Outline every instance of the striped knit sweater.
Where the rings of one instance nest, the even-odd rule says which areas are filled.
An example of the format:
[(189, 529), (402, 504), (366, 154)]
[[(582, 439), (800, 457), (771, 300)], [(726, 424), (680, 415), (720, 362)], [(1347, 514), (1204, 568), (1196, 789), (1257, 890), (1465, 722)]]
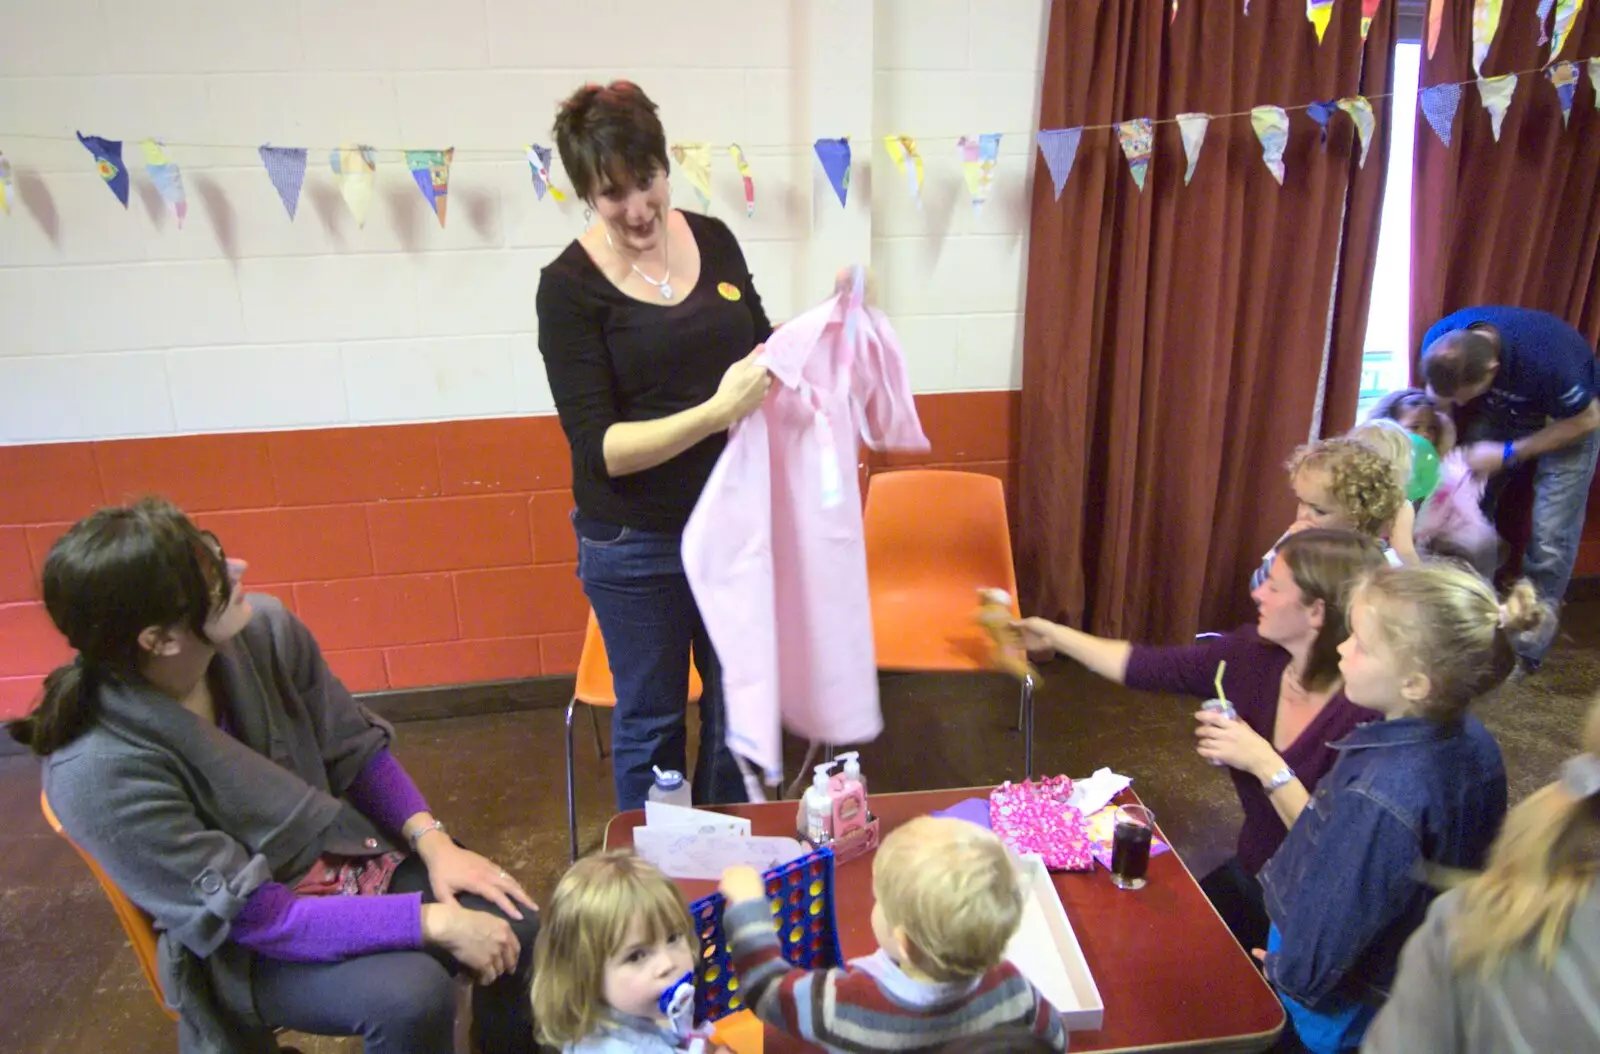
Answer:
[(1025, 1025), (1059, 1051), (1066, 1051), (1067, 1035), (1059, 1014), (1009, 962), (1003, 962), (975, 980), (944, 983), (921, 981), (909, 977), (883, 952), (850, 962), (845, 968), (809, 971), (793, 967), (783, 959), (767, 901), (758, 898), (725, 908), (724, 924), (748, 1006), (765, 1022), (833, 1052), (932, 1050), (961, 1037), (982, 1035), (1003, 1027)]

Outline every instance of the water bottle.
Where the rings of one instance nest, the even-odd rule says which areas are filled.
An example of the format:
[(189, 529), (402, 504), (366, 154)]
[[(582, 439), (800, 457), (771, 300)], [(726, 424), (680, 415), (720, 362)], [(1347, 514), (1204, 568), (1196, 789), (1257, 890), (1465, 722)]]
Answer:
[(658, 767), (653, 767), (655, 779), (647, 794), (647, 800), (685, 807), (692, 807), (691, 789), (680, 772), (673, 770), (663, 770)]

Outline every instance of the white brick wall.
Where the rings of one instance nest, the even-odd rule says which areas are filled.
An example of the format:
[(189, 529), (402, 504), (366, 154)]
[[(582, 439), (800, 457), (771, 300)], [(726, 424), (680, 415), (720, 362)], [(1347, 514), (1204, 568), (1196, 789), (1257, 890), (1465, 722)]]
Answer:
[[(539, 269), (583, 227), (581, 204), (536, 200), (520, 145), (549, 137), (555, 103), (584, 80), (632, 76), (661, 104), (670, 139), (744, 143), (756, 179), (757, 216), (745, 218), (739, 177), (723, 150), (715, 154), (713, 211), (738, 233), (773, 317), (785, 318), (817, 300), (837, 266), (870, 255), (885, 306), (903, 335), (919, 392), (1017, 387), (1029, 195), (1047, 0), (416, 0), (53, 0), (0, 0), (0, 145), (16, 174), (12, 215), (0, 221), (0, 443), (551, 412), (531, 307)], [(356, 228), (327, 169), (327, 148), (347, 140), (384, 146), (366, 228)], [(996, 188), (983, 214), (972, 215), (954, 148), (957, 134), (1006, 131)], [(395, 150), (456, 146), (447, 226), (441, 231)], [(290, 223), (255, 153), (263, 142), (313, 148), (297, 220)], [(137, 141), (161, 136), (184, 173), (190, 216), (181, 232), (143, 174)], [(73, 131), (122, 138), (133, 190), (125, 212), (101, 183)], [(840, 210), (808, 148), (815, 136), (850, 134), (856, 159), (850, 208)], [(918, 136), (927, 165), (923, 209), (916, 210), (880, 142), (889, 132)], [(691, 189), (678, 179), (678, 205), (697, 208)]]

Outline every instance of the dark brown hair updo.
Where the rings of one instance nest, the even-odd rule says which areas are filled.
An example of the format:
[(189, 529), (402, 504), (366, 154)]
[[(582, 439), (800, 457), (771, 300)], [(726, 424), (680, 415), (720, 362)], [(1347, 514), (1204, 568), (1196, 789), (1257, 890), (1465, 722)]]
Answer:
[(607, 187), (646, 183), (658, 172), (670, 172), (665, 135), (654, 103), (633, 81), (617, 80), (607, 85), (585, 84), (561, 104), (553, 128), (556, 144), (567, 176), (578, 196), (590, 204)]

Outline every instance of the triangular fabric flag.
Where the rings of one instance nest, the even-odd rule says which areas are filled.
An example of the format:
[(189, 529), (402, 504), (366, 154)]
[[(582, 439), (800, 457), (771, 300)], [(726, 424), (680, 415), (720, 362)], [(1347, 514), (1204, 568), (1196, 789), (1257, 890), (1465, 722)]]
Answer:
[(1338, 103), (1334, 101), (1327, 102), (1315, 102), (1308, 105), (1307, 110), (1309, 116), (1320, 126), (1320, 141), (1322, 145), (1326, 145), (1329, 120), (1338, 109)]
[(263, 145), (259, 148), (259, 154), (271, 180), (292, 222), (296, 215), (298, 199), (307, 167), (307, 150), (303, 148), (288, 148)]
[(1557, 0), (1555, 8), (1554, 28), (1550, 54), (1550, 59), (1553, 60), (1559, 56), (1570, 34), (1575, 18), (1582, 8), (1584, 0)]
[(445, 150), (405, 150), (406, 162), (421, 193), (435, 213), (441, 228), (445, 226), (448, 197), (449, 170), (453, 159), (453, 147)]
[(1151, 156), (1153, 137), (1152, 120), (1147, 117), (1119, 123), (1115, 127), (1132, 176), (1139, 190), (1143, 189)]
[(158, 141), (147, 138), (140, 143), (145, 159), (147, 174), (163, 200), (174, 210), (178, 227), (182, 228), (187, 212), (186, 196), (179, 167), (169, 159)]
[(1445, 0), (1429, 0), (1426, 31), (1427, 35), (1427, 54), (1430, 59), (1434, 56), (1441, 29), (1443, 17), (1443, 11)]
[(346, 144), (330, 152), (330, 167), (340, 188), (342, 197), (359, 227), (363, 227), (370, 204), (373, 189), (376, 155), (374, 148), (361, 144)]
[(1252, 125), (1262, 145), (1264, 163), (1279, 184), (1283, 183), (1285, 172), (1283, 156), (1287, 143), (1289, 125), (1287, 112), (1279, 106), (1256, 106), (1251, 111)]
[(1546, 73), (1557, 92), (1561, 107), (1564, 127), (1568, 124), (1574, 99), (1576, 86), (1580, 78), (1577, 64), (1572, 62), (1559, 62), (1547, 69)]
[(1512, 99), (1517, 83), (1517, 74), (1509, 74), (1492, 78), (1478, 78), (1477, 85), (1483, 105), (1490, 115), (1492, 132), (1495, 142), (1499, 141), (1503, 119)]
[(9, 161), (0, 153), (0, 211), (9, 216), (12, 197), (14, 196), (12, 171)]
[(736, 143), (730, 145), (729, 151), (741, 176), (746, 207), (747, 218), (753, 217), (755, 210), (755, 201), (752, 171), (746, 160), (741, 147)]
[(1203, 113), (1181, 113), (1176, 116), (1176, 120), (1179, 125), (1187, 162), (1184, 179), (1185, 186), (1189, 185), (1197, 165), (1210, 120), (1210, 115)]
[(907, 182), (908, 189), (918, 209), (922, 208), (921, 190), (924, 176), (923, 160), (920, 155), (915, 139), (909, 136), (897, 135), (884, 136), (885, 147), (901, 175)]
[(1001, 133), (983, 133), (977, 137), (961, 136), (957, 145), (962, 157), (964, 174), (975, 214), (979, 212), (986, 201), (992, 188), (994, 170), (997, 164)]
[(670, 149), (672, 156), (690, 183), (701, 203), (702, 211), (709, 211), (711, 196), (711, 144), (704, 142), (673, 144)]
[(1585, 61), (1592, 90), (1592, 95), (1596, 109), (1600, 111), (1600, 59), (1592, 58)]
[(1370, 103), (1365, 97), (1359, 95), (1338, 100), (1338, 108), (1348, 114), (1355, 123), (1361, 143), (1359, 166), (1363, 168), (1369, 151), (1375, 126), (1375, 115)]
[(1071, 172), (1082, 133), (1081, 128), (1041, 130), (1038, 134), (1038, 144), (1047, 166), (1054, 186), (1054, 198), (1058, 201)]
[(1243, 15), (1248, 16), (1249, 14), (1249, 8), (1250, 0), (1243, 0)]
[(1175, 23), (1178, 14), (1179, 4), (1179, 0), (1171, 0), (1169, 21), (1169, 25)]
[(842, 206), (846, 206), (851, 172), (851, 150), (847, 136), (840, 138), (818, 138), (814, 144), (814, 151)]
[(1539, 0), (1536, 16), (1540, 30), (1538, 44), (1543, 45), (1550, 40), (1548, 29), (1548, 21), (1550, 13), (1555, 4), (1555, 0)]
[(549, 167), (552, 154), (551, 148), (535, 143), (525, 146), (525, 156), (530, 166), (533, 182), (538, 200), (543, 200), (547, 192), (556, 201), (565, 201), (565, 194), (552, 184)]
[(1473, 49), (1473, 68), (1479, 75), (1481, 81), (1482, 67), (1497, 32), (1501, 14), (1502, 0), (1474, 0), (1472, 23)]
[(1445, 147), (1450, 147), (1453, 122), (1461, 99), (1462, 89), (1458, 83), (1445, 83), (1422, 89), (1419, 96), (1424, 115)]
[(1319, 45), (1323, 42), (1324, 35), (1331, 19), (1333, 0), (1306, 0), (1307, 18), (1315, 28)]
[(100, 176), (124, 207), (128, 206), (129, 190), (128, 175), (122, 164), (122, 142), (95, 136), (85, 136), (79, 131), (77, 137), (81, 144), (95, 157)]
[(1362, 41), (1366, 40), (1376, 13), (1381, 4), (1381, 0), (1362, 0), (1362, 14), (1360, 24), (1360, 34)]

